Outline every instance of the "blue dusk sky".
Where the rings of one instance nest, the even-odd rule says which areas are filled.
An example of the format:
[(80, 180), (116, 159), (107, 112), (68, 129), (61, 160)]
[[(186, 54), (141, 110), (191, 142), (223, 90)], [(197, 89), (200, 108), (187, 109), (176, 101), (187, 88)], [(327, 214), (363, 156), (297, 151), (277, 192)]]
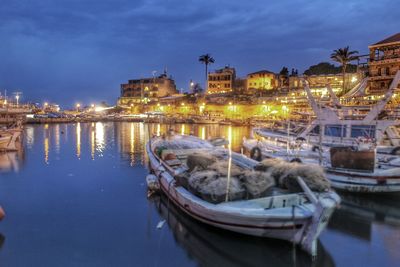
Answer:
[(115, 103), (120, 91), (120, 84), (134, 78), (151, 77), (153, 70), (160, 74), (166, 68), (176, 81), (178, 88), (187, 88), (190, 79), (204, 83), (204, 66), (198, 62), (198, 56), (209, 52), (216, 60), (210, 70), (228, 65), (235, 67), (239, 76), (262, 69), (278, 72), (282, 67), (295, 68), (302, 72), (310, 65), (329, 60), (329, 56), (333, 49), (349, 45), (353, 49), (365, 55), (369, 45), (400, 31), (399, 9), (400, 1), (396, 0), (369, 1), (365, 0), (337, 0), (333, 1), (301, 0), (290, 0), (271, 1), (263, 0), (243, 1), (221, 0), (148, 0), (0, 0), (0, 91), (7, 89), (9, 94), (17, 90), (23, 92), (22, 100), (36, 102), (50, 101), (71, 107), (75, 102), (88, 103), (104, 100), (111, 104)]

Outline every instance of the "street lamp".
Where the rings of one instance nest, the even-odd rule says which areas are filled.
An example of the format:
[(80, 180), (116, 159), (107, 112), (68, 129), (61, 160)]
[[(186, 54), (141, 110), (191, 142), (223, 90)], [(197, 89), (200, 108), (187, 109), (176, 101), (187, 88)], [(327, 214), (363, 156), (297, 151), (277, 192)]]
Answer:
[(14, 92), (17, 106), (18, 108), (19, 103), (19, 99), (21, 94), (23, 93), (19, 92)]

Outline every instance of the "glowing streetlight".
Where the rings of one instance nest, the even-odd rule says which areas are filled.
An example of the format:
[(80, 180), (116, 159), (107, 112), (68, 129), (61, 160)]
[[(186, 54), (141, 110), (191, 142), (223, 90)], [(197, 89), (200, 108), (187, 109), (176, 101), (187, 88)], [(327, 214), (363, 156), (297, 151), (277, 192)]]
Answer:
[(16, 101), (17, 108), (19, 105), (19, 100), (22, 93), (20, 92), (14, 92), (15, 97)]

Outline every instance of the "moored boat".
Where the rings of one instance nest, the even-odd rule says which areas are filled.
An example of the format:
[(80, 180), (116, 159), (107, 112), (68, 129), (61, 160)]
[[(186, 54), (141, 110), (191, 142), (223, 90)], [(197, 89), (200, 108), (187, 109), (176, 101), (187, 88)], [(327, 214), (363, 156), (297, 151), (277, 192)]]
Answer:
[(244, 148), (250, 152), (250, 157), (260, 160), (264, 158), (279, 158), (288, 161), (319, 164), (324, 168), (327, 177), (331, 182), (333, 188), (345, 191), (359, 193), (400, 193), (400, 157), (388, 155), (379, 157), (374, 146), (365, 146), (366, 144), (362, 143), (358, 146), (319, 147), (298, 143), (295, 146), (266, 139), (244, 139), (243, 144)]
[[(258, 162), (226, 149), (214, 146), (208, 142), (192, 136), (178, 135), (173, 135), (166, 137), (153, 137), (146, 147), (149, 158), (151, 169), (159, 180), (161, 191), (180, 209), (192, 217), (204, 223), (220, 228), (244, 234), (287, 240), (298, 245), (303, 249), (315, 257), (318, 237), (327, 224), (332, 213), (340, 201), (337, 194), (329, 190), (313, 191), (301, 177), (297, 176), (293, 180), (301, 190), (297, 192), (273, 185), (263, 192), (250, 190), (250, 186), (243, 188), (239, 181), (240, 179), (249, 181), (250, 177), (257, 172), (259, 176), (268, 175), (257, 171)], [(198, 172), (198, 167), (206, 165), (207, 159), (200, 164), (193, 167), (193, 159), (198, 152), (215, 158), (218, 162), (226, 162), (220, 171), (224, 173), (224, 177), (218, 175), (209, 168)], [(218, 185), (224, 187), (225, 194), (218, 194)], [(213, 194), (205, 191), (206, 186), (211, 187)], [(209, 182), (197, 191), (199, 184)], [(237, 179), (236, 175), (242, 177)], [(188, 175), (190, 179), (185, 179)]]

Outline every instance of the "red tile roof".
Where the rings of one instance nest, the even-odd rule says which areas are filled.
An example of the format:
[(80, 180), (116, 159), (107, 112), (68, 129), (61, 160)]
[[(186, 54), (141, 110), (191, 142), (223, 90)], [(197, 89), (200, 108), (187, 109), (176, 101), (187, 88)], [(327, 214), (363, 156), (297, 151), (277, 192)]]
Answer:
[(400, 42), (400, 33), (396, 33), (398, 34), (395, 34), (381, 41), (374, 44), (373, 46), (377, 45), (388, 44), (386, 43)]

